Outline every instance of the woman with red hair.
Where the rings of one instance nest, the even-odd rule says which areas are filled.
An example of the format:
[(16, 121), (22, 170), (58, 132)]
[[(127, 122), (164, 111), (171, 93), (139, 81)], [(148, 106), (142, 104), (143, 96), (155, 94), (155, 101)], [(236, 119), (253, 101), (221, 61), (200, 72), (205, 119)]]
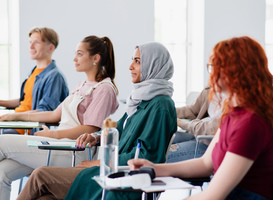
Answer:
[(217, 92), (221, 93), (219, 101), (225, 97), (224, 110), (218, 131), (204, 155), (200, 158), (175, 163), (165, 164), (154, 164), (149, 161), (142, 159), (127, 161), (132, 169), (136, 169), (142, 166), (153, 166), (157, 176), (172, 176), (184, 178), (197, 177), (203, 177), (215, 174), (206, 190), (190, 197), (187, 199), (253, 199), (258, 200), (269, 199), (273, 199), (273, 100), (272, 75), (269, 71), (267, 58), (264, 50), (259, 43), (248, 37), (244, 36), (222, 41), (215, 45), (208, 66), (210, 73), (209, 83), (211, 88), (211, 97)]

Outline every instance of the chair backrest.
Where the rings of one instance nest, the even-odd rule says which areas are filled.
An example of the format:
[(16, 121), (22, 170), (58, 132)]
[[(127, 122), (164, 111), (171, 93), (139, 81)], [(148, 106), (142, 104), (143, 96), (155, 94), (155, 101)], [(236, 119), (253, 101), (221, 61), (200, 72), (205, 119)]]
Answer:
[(175, 137), (175, 134), (173, 134), (170, 140), (169, 144), (167, 148), (166, 155), (166, 162), (167, 160), (170, 148)]
[(199, 135), (197, 136), (196, 137), (196, 144), (194, 158), (198, 157), (197, 156), (198, 151), (200, 142), (200, 140), (204, 139), (211, 140), (213, 139), (214, 135)]

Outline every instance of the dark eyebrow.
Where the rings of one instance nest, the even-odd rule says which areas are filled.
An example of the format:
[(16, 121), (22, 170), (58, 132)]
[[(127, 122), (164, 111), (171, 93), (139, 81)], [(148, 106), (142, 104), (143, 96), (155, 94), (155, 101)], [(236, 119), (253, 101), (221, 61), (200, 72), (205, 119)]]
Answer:
[(135, 57), (131, 59), (135, 60), (139, 59), (140, 61), (140, 57)]

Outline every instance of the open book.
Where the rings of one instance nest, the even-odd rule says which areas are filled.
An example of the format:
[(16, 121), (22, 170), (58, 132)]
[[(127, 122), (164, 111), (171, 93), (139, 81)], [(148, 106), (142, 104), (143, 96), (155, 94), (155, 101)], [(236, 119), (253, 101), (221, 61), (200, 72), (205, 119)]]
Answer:
[(75, 147), (75, 141), (70, 141), (72, 142), (66, 141), (36, 141), (36, 143), (38, 147), (41, 146), (56, 147)]
[(42, 141), (28, 140), (27, 143), (28, 146), (31, 147), (47, 146), (50, 147), (66, 147), (70, 148), (71, 147), (75, 147), (75, 141)]
[(41, 128), (42, 126), (43, 125), (38, 122), (34, 122), (20, 121), (1, 121), (0, 123), (0, 127), (3, 128)]

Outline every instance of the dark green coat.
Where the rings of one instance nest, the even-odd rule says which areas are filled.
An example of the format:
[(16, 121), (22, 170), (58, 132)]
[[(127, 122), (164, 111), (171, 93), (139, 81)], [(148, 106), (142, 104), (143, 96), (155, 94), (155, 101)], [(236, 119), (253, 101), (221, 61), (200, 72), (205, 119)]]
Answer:
[[(177, 129), (177, 118), (174, 103), (170, 97), (164, 96), (158, 96), (149, 101), (144, 101), (140, 103), (136, 111), (132, 116), (128, 118), (125, 126), (123, 130), (123, 124), (127, 117), (126, 112), (124, 115), (118, 122), (118, 130), (120, 135), (119, 148), (119, 165), (127, 165), (127, 160), (134, 158), (135, 152), (138, 142), (141, 142), (141, 147), (139, 155), (139, 158), (145, 158), (155, 163), (164, 163), (166, 151), (171, 137)], [(99, 175), (99, 167), (92, 167), (84, 170), (79, 174), (73, 183), (65, 199), (65, 200), (80, 199), (84, 200), (95, 199), (101, 199), (102, 189), (96, 182), (91, 179), (94, 175)], [(108, 191), (106, 197), (107, 200), (124, 199), (140, 199), (140, 193), (112, 192)]]

